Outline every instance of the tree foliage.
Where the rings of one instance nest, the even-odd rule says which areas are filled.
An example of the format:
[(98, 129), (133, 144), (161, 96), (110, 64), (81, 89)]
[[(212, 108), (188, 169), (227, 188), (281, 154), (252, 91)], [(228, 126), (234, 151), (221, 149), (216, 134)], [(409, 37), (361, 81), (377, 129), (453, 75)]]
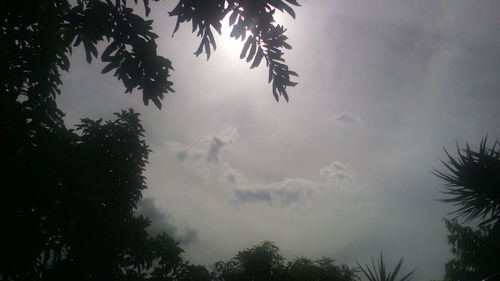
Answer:
[[(146, 186), (142, 174), (149, 151), (144, 141), (143, 130), (136, 113), (130, 110), (116, 115), (116, 120), (106, 122), (83, 119), (75, 132), (61, 127), (41, 129), (17, 137), (21, 142), (6, 148), (2, 145), (3, 160), (9, 164), (1, 172), (7, 191), (3, 222), (7, 227), (2, 240), (2, 263), (0, 269), (1, 280), (189, 280), (190, 272), (202, 272), (199, 268), (185, 263), (180, 256), (182, 250), (174, 240), (164, 233), (154, 237), (145, 232), (149, 224), (148, 219), (135, 214), (136, 204), (141, 198), (142, 191)], [(205, 270), (205, 278), (209, 273)]]
[(381, 253), (376, 267), (373, 257), (371, 260), (371, 269), (369, 265), (362, 266), (358, 263), (358, 267), (366, 278), (370, 281), (410, 281), (415, 271), (414, 269), (402, 277), (396, 279), (397, 276), (404, 260), (402, 257), (396, 266), (393, 271), (388, 271), (384, 262), (382, 254)]
[(355, 268), (350, 268), (346, 265), (336, 265), (333, 259), (325, 257), (316, 260), (312, 260), (304, 257), (300, 257), (288, 263), (287, 268), (287, 280), (294, 281), (351, 281), (356, 280), (358, 270)]
[(233, 258), (226, 262), (220, 261), (213, 265), (213, 279), (223, 281), (249, 281), (247, 280), (271, 281), (354, 281), (356, 276), (356, 270), (343, 265), (336, 265), (332, 259), (324, 258), (314, 261), (303, 256), (292, 261), (287, 261), (279, 252), (279, 248), (273, 243), (267, 241), (251, 248), (241, 251)]
[[(492, 235), (492, 225), (484, 225), (476, 229), (467, 226), (463, 226), (458, 223), (456, 219), (452, 220), (445, 219), (446, 226), (449, 232), (448, 237), (448, 242), (451, 247), (452, 259), (446, 263), (444, 281), (484, 280), (499, 273), (500, 265), (500, 260), (495, 258), (500, 251), (500, 246), (498, 236)], [(497, 280), (495, 279), (487, 279), (490, 280)]]
[[(73, 47), (83, 46), (87, 62), (92, 62), (102, 49), (101, 60), (106, 63), (102, 73), (113, 72), (115, 77), (123, 82), (126, 94), (140, 89), (145, 104), (151, 101), (159, 108), (165, 94), (173, 92), (173, 82), (168, 79), (173, 68), (171, 61), (157, 54), (157, 36), (152, 30), (153, 21), (147, 19), (151, 9), (149, 0), (140, 1), (145, 9), (146, 19), (137, 13), (138, 1), (114, 0), (21, 0), (0, 2), (0, 153), (5, 169), (0, 169), (5, 199), (1, 216), (4, 228), (0, 254), (0, 280), (209, 280), (210, 276), (205, 267), (187, 264), (180, 256), (182, 250), (174, 240), (166, 234), (152, 236), (147, 233), (148, 219), (135, 214), (138, 203), (146, 186), (143, 172), (149, 152), (138, 115), (131, 110), (119, 113), (113, 121), (83, 119), (75, 130), (67, 129), (63, 121), (63, 114), (55, 102), (61, 86), (60, 71), (70, 71), (69, 57)], [(295, 85), (289, 78), (295, 74), (284, 63), (282, 48), (291, 48), (286, 42), (285, 29), (274, 22), (273, 15), (276, 9), (294, 15), (293, 11), (287, 3), (298, 6), (295, 0), (235, 1), (205, 0), (181, 1), (169, 15), (177, 16), (177, 29), (180, 23), (191, 21), (202, 39), (197, 55), (205, 51), (208, 57), (216, 45), (212, 28), (220, 34), (222, 18), (231, 13), (230, 24), (233, 28), (232, 38), (248, 38), (244, 45), (244, 57), (256, 68), (264, 58), (269, 68), (269, 78), (276, 100), (281, 95), (288, 101), (286, 87)]]
[[(453, 220), (444, 219), (449, 232), (448, 240), (453, 258), (446, 264), (445, 281), (485, 280), (492, 276), (498, 276), (500, 265), (497, 259), (493, 258), (500, 250), (500, 144), (497, 140), (491, 147), (487, 146), (486, 136), (481, 142), (478, 150), (472, 150), (468, 143), (465, 149), (460, 149), (457, 144), (457, 156), (453, 157), (445, 150), (448, 162), (442, 161), (447, 169), (447, 173), (435, 170), (434, 174), (446, 181), (446, 188), (443, 192), (450, 197), (440, 201), (455, 204), (459, 208), (450, 214), (455, 215)], [(478, 228), (460, 225), (457, 218), (463, 218), (465, 222), (475, 221), (480, 223)]]
[[(60, 93), (59, 69), (69, 71), (69, 55), (73, 47), (83, 45), (88, 63), (98, 56), (98, 44), (106, 45), (100, 59), (107, 64), (102, 71), (104, 73), (113, 71), (115, 77), (123, 82), (126, 94), (136, 90), (142, 91), (143, 100), (146, 105), (151, 101), (160, 109), (163, 95), (174, 92), (173, 82), (169, 80), (170, 73), (173, 69), (171, 61), (157, 54), (157, 35), (152, 30), (153, 21), (139, 16), (134, 9), (138, 1), (112, 0), (50, 0), (30, 1), (4, 1), (0, 4), (1, 70), (3, 91), (15, 99), (19, 96), (24, 96), (32, 105), (37, 104), (38, 99), (52, 101), (56, 94)], [(290, 49), (284, 27), (275, 23), (274, 14), (277, 10), (286, 12), (295, 18), (295, 14), (290, 5), (299, 6), (297, 0), (269, 0), (257, 1), (235, 0), (181, 0), (170, 14), (177, 17), (176, 31), (181, 23), (192, 21), (193, 29), (202, 39), (196, 55), (206, 52), (207, 58), (216, 47), (214, 31), (220, 34), (223, 18), (229, 15), (232, 28), (231, 37), (245, 39), (241, 57), (252, 63), (251, 67), (257, 67), (264, 58), (269, 69), (269, 78), (276, 101), (281, 96), (288, 100), (287, 87), (297, 85), (289, 79), (297, 74), (289, 69), (283, 58), (283, 49)], [(149, 0), (142, 0), (147, 17), (151, 10)]]
[(487, 147), (487, 138), (483, 138), (477, 151), (472, 150), (468, 143), (465, 149), (460, 149), (457, 144), (457, 158), (452, 157), (445, 149), (448, 161), (441, 161), (447, 169), (447, 173), (435, 170), (434, 174), (446, 182), (446, 188), (443, 192), (451, 197), (441, 200), (444, 202), (451, 203), (460, 207), (452, 213), (465, 219), (466, 222), (475, 219), (482, 219), (481, 225), (497, 221), (500, 217), (500, 144), (497, 140), (491, 148)]
[(264, 57), (269, 71), (268, 80), (272, 85), (273, 94), (277, 102), (282, 95), (288, 102), (289, 98), (286, 89), (289, 85), (294, 87), (297, 83), (291, 81), (291, 76), (298, 76), (296, 72), (289, 70), (283, 58), (283, 49), (291, 49), (290, 45), (285, 41), (289, 38), (284, 34), (286, 30), (283, 26), (275, 23), (273, 16), (277, 10), (284, 12), (295, 18), (295, 12), (290, 5), (299, 6), (297, 0), (265, 0), (261, 1), (229, 0), (194, 1), (188, 0), (181, 0), (169, 15), (178, 17), (174, 33), (179, 27), (180, 23), (192, 21), (192, 29), (202, 40), (195, 54), (197, 56), (205, 52), (208, 60), (212, 51), (216, 49), (216, 44), (212, 29), (221, 34), (221, 20), (229, 14), (229, 25), (232, 26), (231, 37), (245, 41), (240, 58), (252, 63), (251, 68), (258, 67)]

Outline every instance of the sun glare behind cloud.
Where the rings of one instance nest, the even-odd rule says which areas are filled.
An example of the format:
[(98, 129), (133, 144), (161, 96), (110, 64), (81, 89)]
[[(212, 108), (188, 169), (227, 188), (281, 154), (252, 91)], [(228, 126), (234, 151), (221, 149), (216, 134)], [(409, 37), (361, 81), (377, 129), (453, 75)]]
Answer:
[[(223, 19), (222, 24), (221, 35), (218, 40), (217, 48), (231, 56), (237, 55), (239, 56), (241, 52), (243, 45), (245, 41), (240, 38), (236, 40), (230, 36), (233, 27), (229, 25), (229, 14)], [(281, 12), (277, 11), (274, 15), (275, 21), (276, 19), (276, 24), (283, 25), (287, 26), (291, 18)], [(246, 32), (247, 38), (251, 34), (250, 30)]]
[[(232, 28), (229, 24), (229, 18), (230, 17), (226, 16), (222, 23), (222, 30), (221, 28), (222, 33), (220, 37), (217, 51), (219, 51), (230, 57), (239, 57), (244, 43), (240, 38), (237, 40), (229, 36), (231, 35)], [(247, 36), (250, 35), (250, 31), (247, 31)]]

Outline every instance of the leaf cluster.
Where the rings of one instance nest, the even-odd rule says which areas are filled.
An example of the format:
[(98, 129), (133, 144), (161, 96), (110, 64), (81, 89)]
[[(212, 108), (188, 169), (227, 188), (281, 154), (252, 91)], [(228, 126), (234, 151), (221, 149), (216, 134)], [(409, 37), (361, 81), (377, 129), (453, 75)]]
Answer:
[(2, 100), (1, 108), (4, 112), (9, 111), (8, 107), (17, 101), (21, 103), (24, 111), (32, 116), (35, 122), (42, 124), (51, 124), (59, 122), (62, 112), (58, 110), (55, 101), (56, 95), (60, 93), (61, 80), (58, 69), (69, 70), (69, 60), (67, 56), (70, 51), (69, 44), (64, 34), (61, 24), (65, 19), (66, 14), (70, 7), (66, 0), (41, 0), (39, 1), (0, 1), (0, 93)]
[[(125, 0), (113, 2), (109, 0), (104, 2), (96, 0), (79, 0), (77, 5), (73, 6), (67, 14), (66, 20), (63, 25), (68, 31), (66, 35), (75, 47), (83, 43), (86, 54), (86, 60), (90, 63), (93, 57), (98, 57), (97, 43), (105, 40), (109, 43), (105, 48), (101, 56), (102, 61), (108, 64), (103, 68), (102, 73), (106, 73), (114, 70), (114, 76), (123, 82), (126, 89), (125, 93), (131, 93), (134, 89), (143, 90), (143, 102), (147, 105), (150, 100), (159, 108), (161, 108), (161, 101), (166, 93), (174, 92), (172, 82), (168, 80), (169, 71), (173, 69), (171, 61), (157, 54), (157, 45), (155, 40), (159, 36), (152, 31), (152, 20), (146, 20), (135, 13), (132, 7), (128, 7)], [(148, 15), (150, 10), (148, 1), (144, 0), (144, 5)]]
[(448, 162), (442, 161), (448, 172), (442, 172), (434, 169), (434, 174), (446, 182), (446, 187), (443, 193), (451, 197), (440, 201), (454, 204), (459, 207), (452, 214), (464, 218), (466, 222), (479, 218), (482, 220), (481, 225), (497, 221), (500, 217), (500, 144), (497, 140), (491, 148), (487, 147), (487, 138), (484, 138), (481, 142), (478, 150), (472, 150), (468, 143), (465, 149), (460, 149), (457, 144), (457, 156), (453, 157), (445, 150)]
[(453, 258), (446, 263), (445, 268), (445, 274), (444, 281), (486, 280), (496, 280), (494, 279), (487, 279), (487, 277), (497, 274), (500, 267), (500, 261), (494, 258), (500, 251), (500, 246), (498, 236), (494, 234), (492, 225), (484, 225), (476, 229), (466, 226), (460, 225), (456, 219), (451, 220), (445, 219), (445, 223), (449, 233), (447, 237)]
[(283, 26), (275, 23), (274, 16), (276, 10), (287, 13), (295, 19), (295, 12), (290, 5), (300, 6), (296, 0), (262, 0), (258, 1), (236, 0), (180, 0), (176, 7), (170, 12), (170, 16), (178, 16), (174, 33), (178, 30), (180, 23), (192, 21), (192, 31), (202, 38), (199, 46), (194, 54), (198, 56), (205, 52), (208, 60), (212, 51), (216, 49), (216, 42), (212, 29), (221, 35), (221, 21), (229, 15), (229, 24), (232, 28), (230, 36), (235, 39), (240, 39), (245, 42), (239, 57), (251, 63), (251, 68), (258, 67), (264, 58), (269, 71), (268, 82), (272, 84), (273, 97), (278, 101), (281, 95), (288, 102), (287, 86), (294, 87), (296, 82), (291, 81), (291, 76), (299, 76), (296, 72), (289, 70), (283, 57), (283, 49), (292, 49), (287, 42), (288, 37), (284, 34), (286, 30)]
[[(174, 92), (173, 83), (169, 78), (173, 68), (171, 60), (158, 55), (156, 40), (159, 36), (152, 31), (153, 20), (146, 20), (151, 10), (149, 0), (141, 1), (145, 9), (146, 18), (137, 14), (134, 9), (139, 0), (79, 0), (71, 2), (67, 0), (42, 0), (33, 2), (23, 1), (1, 1), (0, 6), (0, 60), (0, 72), (2, 91), (15, 100), (20, 96), (27, 100), (30, 108), (49, 108), (44, 104), (50, 104), (51, 118), (55, 120), (61, 113), (55, 104), (55, 96), (60, 93), (60, 70), (68, 71), (70, 66), (68, 56), (74, 47), (82, 45), (85, 50), (86, 59), (89, 63), (99, 55), (99, 50), (103, 49), (101, 60), (106, 63), (102, 73), (113, 72), (114, 76), (123, 82), (125, 93), (131, 93), (135, 90), (142, 91), (143, 101), (146, 105), (151, 101), (160, 109), (165, 94)], [(207, 53), (207, 59), (216, 47), (216, 43), (213, 30), (220, 34), (223, 17), (229, 15), (232, 28), (231, 37), (245, 41), (241, 56), (249, 62), (253, 61), (251, 67), (257, 67), (264, 58), (269, 69), (269, 78), (276, 101), (281, 96), (288, 100), (287, 87), (297, 85), (291, 81), (291, 76), (297, 76), (285, 63), (282, 49), (290, 49), (284, 27), (276, 24), (273, 16), (276, 10), (285, 11), (295, 18), (295, 14), (290, 5), (299, 6), (297, 0), (267, 0), (263, 1), (229, 0), (180, 0), (169, 15), (178, 17), (174, 32), (178, 29), (180, 23), (192, 21), (193, 32), (197, 31), (202, 40), (196, 54)]]
[(371, 269), (369, 265), (362, 266), (357, 262), (358, 267), (366, 278), (370, 281), (407, 281), (411, 279), (413, 274), (415, 271), (414, 269), (402, 277), (397, 279), (396, 278), (402, 265), (404, 258), (401, 258), (396, 266), (393, 271), (388, 271), (384, 262), (382, 254), (380, 254), (380, 258), (378, 261), (376, 266), (372, 257), (371, 262)]

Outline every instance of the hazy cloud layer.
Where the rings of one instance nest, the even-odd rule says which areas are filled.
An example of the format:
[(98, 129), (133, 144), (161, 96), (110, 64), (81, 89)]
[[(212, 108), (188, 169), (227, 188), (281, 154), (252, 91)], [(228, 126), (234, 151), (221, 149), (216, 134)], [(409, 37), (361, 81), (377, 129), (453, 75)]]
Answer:
[(474, 1), (393, 0), (373, 1), (318, 0), (305, 2), (297, 11), (296, 21), (283, 17), (293, 49), (286, 54), (287, 64), (300, 74), (298, 86), (290, 90), (290, 103), (276, 103), (266, 82), (267, 69), (263, 66), (253, 70), (239, 57), (241, 43), (219, 37), (217, 50), (208, 62), (192, 55), (199, 43), (187, 25), (181, 27), (173, 40), (170, 36), (175, 22), (165, 17), (167, 8), (152, 11), (160, 38), (158, 52), (172, 59), (175, 70), (172, 77), (177, 94), (167, 97), (162, 111), (142, 106), (139, 95), (123, 95), (124, 88), (110, 75), (100, 75), (101, 66), (84, 64), (85, 56), (78, 47), (74, 49), (71, 72), (64, 76), (64, 88), (59, 102), (67, 113), (67, 122), (72, 123), (82, 117), (108, 117), (123, 108), (134, 107), (141, 114), (153, 152), (146, 173), (150, 189), (145, 191), (148, 198), (155, 198), (153, 206), (164, 206), (170, 215), (165, 217), (150, 211), (151, 216), (183, 230), (186, 224), (198, 230), (198, 242), (186, 245), (186, 253), (193, 262), (210, 263), (233, 256), (239, 250), (264, 240), (273, 240), (290, 256), (333, 257), (338, 261), (354, 265), (354, 260), (364, 261), (383, 252), (390, 264), (404, 255), (409, 269), (418, 268), (414, 281), (441, 280), (450, 254), (442, 219), (452, 208), (437, 201), (442, 183), (428, 171), (440, 166), (444, 147), (452, 149), (457, 141), (462, 146), (466, 141), (474, 145), (487, 133), (491, 139), (499, 138), (500, 40), (498, 36), (500, 2), (496, 0)]

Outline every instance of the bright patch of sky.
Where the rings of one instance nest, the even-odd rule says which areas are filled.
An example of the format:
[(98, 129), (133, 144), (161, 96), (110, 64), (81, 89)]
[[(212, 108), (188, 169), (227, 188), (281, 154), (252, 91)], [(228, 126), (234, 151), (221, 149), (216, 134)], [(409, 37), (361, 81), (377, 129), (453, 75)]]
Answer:
[(140, 112), (147, 131), (146, 139), (153, 151), (146, 173), (149, 185), (141, 211), (155, 218), (154, 230), (164, 228), (182, 242), (191, 261), (207, 264), (233, 256), (239, 250), (265, 240), (274, 241), (289, 256), (332, 257), (341, 262), (353, 265), (355, 259), (364, 262), (382, 251), (389, 261), (395, 262), (403, 255), (408, 269), (418, 268), (414, 280), (441, 279), (449, 255), (443, 218), (451, 208), (437, 201), (442, 183), (429, 172), (434, 168), (441, 168), (440, 160), (444, 158), (443, 146), (453, 150), (455, 143), (476, 145), (487, 133), (491, 139), (500, 138), (500, 36), (499, 1), (373, 1), (317, 0), (302, 1), (295, 20), (286, 20), (290, 42), (294, 49), (285, 53), (288, 65), (300, 74), (298, 86), (290, 90), (291, 103), (274, 102), (264, 65), (254, 71), (225, 40), (219, 40), (218, 49), (208, 62), (203, 56), (193, 57), (198, 42), (186, 24), (172, 40), (173, 20), (167, 17), (168, 6), (152, 11), (156, 32), (160, 35), (159, 52), (173, 61), (176, 93), (167, 97), (162, 110), (143, 106), (140, 95), (123, 95), (124, 89), (111, 75), (100, 75), (100, 64), (86, 65), (81, 50), (75, 50), (71, 72), (64, 77), (63, 95), (58, 100), (67, 114), (67, 122), (72, 125), (81, 117), (112, 118), (112, 113), (131, 106)]

